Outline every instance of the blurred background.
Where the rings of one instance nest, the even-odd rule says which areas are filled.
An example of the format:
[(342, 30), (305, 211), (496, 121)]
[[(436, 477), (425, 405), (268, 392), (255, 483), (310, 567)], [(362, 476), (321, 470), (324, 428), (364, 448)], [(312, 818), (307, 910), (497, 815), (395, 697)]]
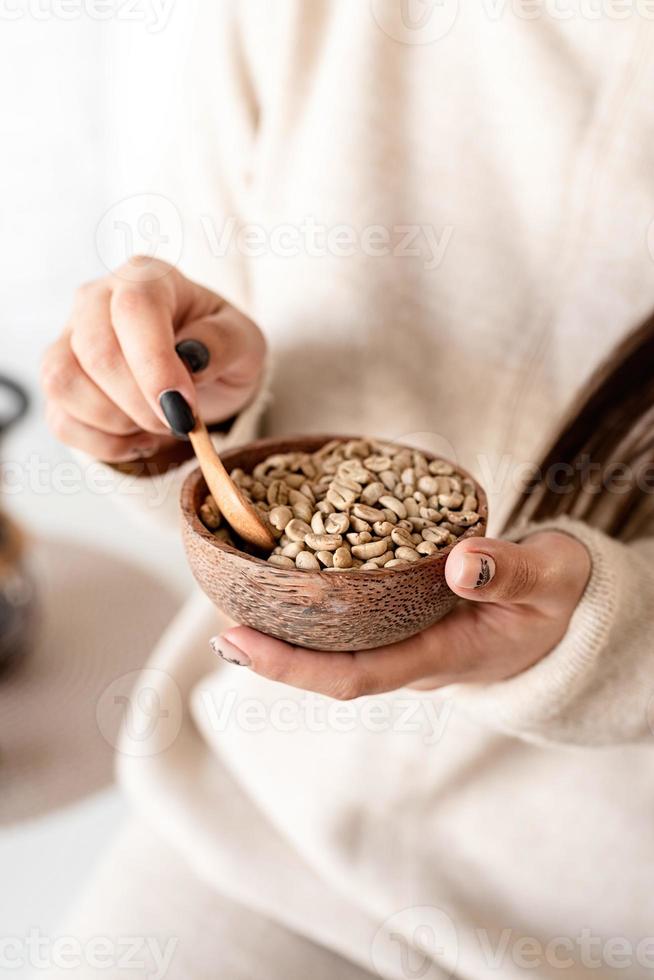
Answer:
[[(2, 193), (0, 319), (2, 334), (0, 370), (28, 388), (31, 401), (28, 417), (4, 436), (0, 450), (5, 472), (0, 503), (37, 542), (46, 537), (61, 541), (61, 562), (66, 563), (66, 542), (83, 541), (158, 576), (181, 597), (191, 586), (179, 539), (164, 539), (146, 530), (136, 536), (119, 511), (77, 479), (66, 489), (58, 478), (70, 456), (45, 430), (37, 378), (42, 352), (65, 325), (76, 285), (104, 274), (111, 258), (96, 240), (103, 216), (131, 196), (155, 191), (150, 178), (166, 134), (167, 111), (175, 94), (176, 73), (183, 60), (186, 27), (191, 13), (189, 0), (160, 0), (156, 3), (34, 2), (23, 0), (0, 10), (0, 87), (4, 94), (0, 123), (0, 188)], [(124, 810), (116, 793), (108, 788), (83, 802), (20, 824), (0, 826), (0, 865), (3, 885), (0, 896), (0, 921), (4, 935), (23, 934), (30, 928), (55, 929), (59, 912), (91, 872), (96, 853), (117, 830)], [(0, 714), (0, 759), (4, 723)]]

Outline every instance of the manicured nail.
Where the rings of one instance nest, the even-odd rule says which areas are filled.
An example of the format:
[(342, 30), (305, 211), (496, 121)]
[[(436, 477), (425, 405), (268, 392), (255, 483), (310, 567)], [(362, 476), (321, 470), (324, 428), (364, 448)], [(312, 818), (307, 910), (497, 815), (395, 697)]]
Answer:
[(186, 400), (180, 392), (173, 390), (169, 390), (162, 393), (159, 399), (160, 406), (169, 425), (175, 435), (185, 436), (194, 428), (195, 420), (191, 408)]
[(251, 660), (245, 653), (222, 636), (215, 636), (210, 641), (210, 645), (213, 651), (228, 663), (240, 666), (247, 667), (251, 666)]
[(154, 456), (158, 451), (157, 447), (147, 446), (142, 447), (136, 447), (130, 451), (130, 453), (125, 457), (124, 462), (134, 462), (148, 459)]
[(193, 374), (198, 373), (206, 368), (210, 359), (210, 354), (208, 349), (202, 342), (191, 339), (179, 342), (176, 346), (176, 351), (188, 368)]
[(494, 578), (496, 571), (496, 564), (492, 557), (478, 553), (466, 553), (459, 555), (454, 551), (452, 558), (455, 563), (452, 578), (453, 584), (462, 589), (482, 589)]

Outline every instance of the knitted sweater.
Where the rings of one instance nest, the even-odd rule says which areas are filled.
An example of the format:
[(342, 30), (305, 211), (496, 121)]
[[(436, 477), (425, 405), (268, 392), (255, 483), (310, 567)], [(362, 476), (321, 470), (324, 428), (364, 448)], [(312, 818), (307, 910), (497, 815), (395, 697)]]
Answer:
[[(578, 5), (402, 5), (390, 0), (242, 0), (201, 5), (191, 45), (191, 71), (181, 93), (171, 180), (159, 185), (184, 218), (182, 270), (245, 307), (264, 329), (272, 349), (268, 389), (237, 421), (227, 443), (243, 442), (257, 432), (327, 431), (375, 434), (442, 452), (476, 474), (490, 494), (491, 534), (499, 531), (526, 463), (535, 461), (571, 396), (613, 344), (654, 305), (654, 233), (654, 22), (644, 9), (595, 17)], [(152, 751), (132, 752), (126, 733), (119, 771), (139, 809), (214, 887), (383, 976), (520, 977), (577, 976), (642, 978), (653, 967), (654, 772), (651, 765), (654, 680), (654, 538), (624, 544), (564, 518), (551, 524), (580, 537), (592, 556), (592, 577), (561, 644), (535, 666), (505, 683), (424, 693), (405, 690), (344, 705), (277, 685), (242, 670), (215, 664), (206, 642), (220, 627), (218, 613), (198, 595), (166, 636), (151, 665), (161, 670), (161, 698), (180, 696), (179, 731), (155, 733)], [(151, 514), (174, 527), (182, 467), (129, 500), (147, 505)], [(424, 956), (430, 973), (408, 973), (403, 954)]]

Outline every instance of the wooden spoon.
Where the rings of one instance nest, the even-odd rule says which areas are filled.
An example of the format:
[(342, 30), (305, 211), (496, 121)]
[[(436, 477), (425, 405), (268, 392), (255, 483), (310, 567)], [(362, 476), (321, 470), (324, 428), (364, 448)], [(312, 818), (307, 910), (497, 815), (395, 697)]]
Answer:
[(207, 485), (220, 511), (234, 531), (245, 541), (262, 550), (271, 551), (276, 545), (276, 540), (258, 515), (257, 511), (231, 479), (215, 449), (204, 422), (197, 418), (195, 426), (188, 435)]

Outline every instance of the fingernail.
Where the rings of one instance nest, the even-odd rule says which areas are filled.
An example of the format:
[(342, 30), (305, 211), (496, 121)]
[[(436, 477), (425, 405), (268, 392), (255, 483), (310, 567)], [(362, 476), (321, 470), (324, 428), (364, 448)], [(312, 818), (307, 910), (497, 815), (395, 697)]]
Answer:
[(136, 447), (130, 451), (130, 452), (124, 459), (125, 462), (134, 462), (151, 458), (156, 454), (158, 450), (157, 447), (148, 446), (146, 447)]
[(208, 348), (201, 342), (193, 339), (190, 339), (179, 342), (176, 346), (176, 351), (188, 368), (193, 374), (197, 373), (205, 369), (209, 363), (210, 355)]
[(251, 666), (251, 659), (240, 649), (221, 636), (215, 636), (210, 641), (210, 645), (213, 651), (228, 663), (240, 666), (247, 667)]
[(173, 390), (169, 390), (162, 393), (159, 399), (160, 406), (167, 421), (174, 434), (185, 437), (194, 427), (195, 421), (191, 408), (186, 400), (180, 392)]
[(465, 553), (457, 556), (455, 551), (452, 556), (456, 563), (452, 579), (454, 584), (461, 589), (482, 589), (494, 578), (496, 571), (495, 561), (492, 557), (478, 553)]

